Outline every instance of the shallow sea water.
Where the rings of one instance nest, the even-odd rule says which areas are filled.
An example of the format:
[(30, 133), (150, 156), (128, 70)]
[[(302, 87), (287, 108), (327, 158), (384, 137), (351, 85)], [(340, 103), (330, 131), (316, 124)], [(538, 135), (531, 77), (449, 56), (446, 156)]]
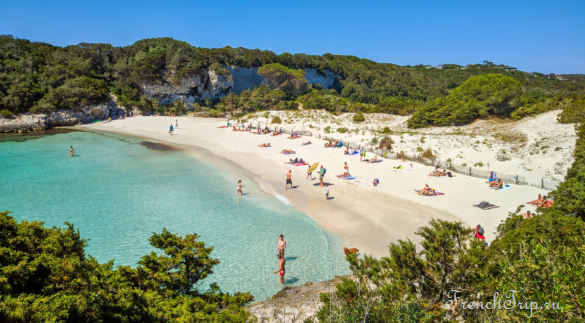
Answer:
[[(286, 285), (298, 285), (332, 278), (336, 275), (350, 273), (343, 254), (341, 240), (338, 236), (322, 230), (314, 221), (277, 198), (263, 191), (248, 175), (232, 170), (215, 168), (182, 151), (136, 138), (112, 134), (69, 131), (52, 131), (28, 135), (0, 135), (0, 210), (10, 210), (17, 220), (41, 220), (48, 226), (64, 226), (64, 222), (71, 222), (79, 229), (82, 237), (90, 239), (86, 251), (102, 263), (115, 258), (115, 264), (135, 266), (140, 257), (154, 250), (147, 241), (153, 232), (161, 232), (163, 227), (180, 234), (197, 233), (205, 243), (216, 247), (211, 255), (221, 262), (202, 285), (203, 289), (216, 281), (224, 292), (249, 291), (259, 300), (269, 298), (282, 288), (277, 275), (271, 273), (279, 268), (276, 249), (279, 234), (283, 234), (288, 245), (286, 253), (287, 266)], [(235, 196), (237, 179), (243, 179), (245, 196)], [(75, 147), (75, 157), (69, 157), (69, 146)]]

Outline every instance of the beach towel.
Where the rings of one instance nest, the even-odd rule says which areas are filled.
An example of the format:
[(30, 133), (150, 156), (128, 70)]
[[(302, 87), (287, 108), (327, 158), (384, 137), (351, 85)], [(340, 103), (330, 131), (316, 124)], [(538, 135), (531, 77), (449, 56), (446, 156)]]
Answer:
[(512, 188), (511, 186), (506, 184), (507, 185), (505, 185), (501, 188), (500, 189), (496, 189), (497, 191), (501, 191), (508, 190)]
[(355, 155), (359, 153), (358, 151), (354, 150), (353, 152), (348, 155)]
[(404, 167), (400, 165), (392, 168), (396, 170), (397, 170), (405, 168)]
[[(363, 159), (362, 162), (365, 162), (370, 163), (370, 159)], [(377, 159), (375, 163), (378, 163), (384, 161), (381, 159)]]
[(483, 201), (476, 205), (472, 205), (475, 207), (477, 207), (483, 210), (488, 210), (496, 208), (499, 208), (499, 206), (495, 205), (485, 201)]
[(358, 179), (354, 176), (351, 176), (351, 175), (347, 177), (346, 180), (355, 180)]
[(303, 163), (291, 163), (291, 165), (298, 166), (306, 166), (309, 164)]
[(297, 153), (281, 153), (285, 155), (295, 154)]

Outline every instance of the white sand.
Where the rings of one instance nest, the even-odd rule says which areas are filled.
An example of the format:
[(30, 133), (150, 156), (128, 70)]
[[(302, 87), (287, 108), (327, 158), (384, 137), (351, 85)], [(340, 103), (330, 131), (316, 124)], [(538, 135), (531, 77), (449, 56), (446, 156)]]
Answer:
[[(343, 148), (323, 148), (324, 141), (317, 138), (317, 126), (322, 131), (326, 124), (317, 122), (310, 114), (323, 116), (322, 112), (312, 111), (298, 117), (295, 124), (282, 124), (283, 128), (303, 127), (314, 132), (314, 136), (292, 140), (282, 136), (255, 135), (216, 127), (226, 124), (224, 119), (206, 119), (186, 117), (136, 117), (123, 120), (79, 126), (84, 130), (110, 131), (142, 137), (195, 150), (200, 147), (236, 163), (256, 175), (261, 187), (270, 193), (282, 195), (297, 209), (314, 219), (324, 228), (342, 235), (348, 240), (348, 247), (359, 247), (361, 251), (379, 256), (387, 255), (387, 246), (398, 239), (408, 238), (418, 240), (414, 233), (418, 227), (428, 224), (431, 218), (462, 221), (469, 226), (482, 225), (488, 242), (492, 240), (498, 224), (520, 205), (548, 191), (529, 186), (514, 185), (510, 191), (495, 191), (487, 188), (486, 180), (457, 174), (454, 178), (436, 178), (427, 176), (433, 168), (414, 163), (414, 170), (393, 170), (392, 167), (405, 163), (389, 159), (377, 164), (360, 163), (358, 155), (348, 156), (343, 154)], [(561, 178), (572, 160), (564, 155), (571, 153), (574, 146), (574, 130), (554, 122), (555, 114), (549, 114), (502, 126), (486, 123), (480, 126), (484, 131), (494, 126), (503, 131), (513, 126), (527, 131), (527, 145), (546, 136), (555, 142), (548, 145), (562, 145), (563, 149), (557, 154), (540, 155), (532, 161), (520, 158), (504, 163), (506, 172), (521, 174), (522, 165), (543, 169), (537, 176), (547, 176), (555, 166), (563, 173), (556, 178)], [(440, 142), (447, 147), (459, 142), (462, 146), (454, 149), (461, 152), (463, 159), (475, 160), (482, 157), (487, 163), (493, 152), (483, 153), (469, 139), (471, 135), (432, 135), (433, 131), (449, 132), (451, 128), (434, 128), (416, 134), (420, 145), (420, 136), (432, 137), (427, 143), (438, 149)], [(306, 166), (292, 166), (284, 164), (290, 157), (301, 157), (310, 163), (319, 162), (328, 170), (324, 181), (331, 183), (330, 196), (334, 198), (326, 202), (324, 188), (319, 187), (317, 177), (313, 182), (306, 179)], [(384, 120), (360, 126), (374, 128), (388, 126), (395, 132), (402, 128), (405, 118), (386, 116)], [(426, 197), (415, 194), (414, 189), (422, 188), (426, 182), (446, 195)], [(351, 174), (366, 183), (340, 180), (334, 176), (342, 173), (344, 161), (348, 163)], [(501, 207), (487, 211), (471, 206), (486, 200)], [(284, 190), (286, 173), (290, 168), (295, 189)], [(179, 121), (179, 128), (172, 137), (168, 133), (169, 124)], [(297, 154), (288, 156), (277, 153), (285, 148), (295, 150)], [(363, 136), (354, 134), (347, 140), (362, 140), (368, 136), (366, 130)], [(473, 125), (454, 129), (463, 131), (476, 130)], [(406, 150), (410, 146), (400, 142), (400, 134), (394, 140)], [(273, 148), (261, 148), (257, 145), (269, 141)], [(377, 188), (371, 184), (374, 177), (379, 178), (381, 183)], [(355, 125), (349, 122), (342, 123), (336, 127)], [(309, 140), (314, 144), (306, 146), (300, 144)], [(521, 155), (521, 150), (530, 148), (523, 147), (513, 154)], [(492, 142), (492, 149), (503, 149)], [(271, 112), (284, 116), (285, 112)], [(411, 136), (403, 134), (404, 141)], [(534, 211), (534, 207), (526, 206), (529, 210)], [(564, 166), (558, 166), (560, 160)]]

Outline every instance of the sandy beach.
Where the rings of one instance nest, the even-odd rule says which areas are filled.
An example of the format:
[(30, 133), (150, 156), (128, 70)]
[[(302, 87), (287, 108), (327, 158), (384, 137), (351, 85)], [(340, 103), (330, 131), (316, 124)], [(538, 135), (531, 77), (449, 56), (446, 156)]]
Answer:
[[(400, 239), (418, 240), (414, 233), (418, 227), (426, 225), (433, 218), (463, 222), (471, 227), (481, 224), (485, 229), (485, 235), (488, 243), (494, 238), (497, 225), (520, 205), (535, 199), (538, 194), (546, 195), (548, 191), (530, 186), (512, 185), (512, 189), (501, 191), (492, 190), (487, 187), (486, 180), (457, 174), (452, 178), (427, 176), (434, 168), (413, 163), (413, 170), (399, 160), (387, 160), (374, 164), (360, 162), (358, 155), (344, 155), (344, 148), (324, 148), (325, 141), (318, 139), (318, 129), (311, 126), (314, 135), (296, 139), (289, 139), (285, 136), (258, 135), (247, 132), (235, 132), (230, 128), (217, 128), (226, 124), (226, 119), (207, 119), (188, 117), (148, 117), (139, 116), (122, 120), (78, 126), (77, 129), (89, 131), (108, 131), (145, 138), (199, 153), (204, 149), (209, 153), (230, 160), (255, 175), (255, 179), (264, 190), (280, 198), (316, 221), (322, 228), (336, 233), (347, 239), (348, 247), (358, 247), (361, 252), (381, 256), (388, 256), (387, 245)], [(285, 163), (291, 158), (302, 158), (310, 164), (318, 162), (327, 169), (325, 182), (330, 184), (330, 200), (325, 200), (325, 189), (320, 187), (317, 172), (313, 172), (314, 180), (306, 179), (307, 166), (293, 166)], [(445, 195), (428, 197), (416, 195), (414, 190), (422, 188), (426, 183)], [(348, 164), (351, 175), (355, 176), (357, 180), (343, 180), (335, 176), (343, 173), (344, 161)], [(287, 170), (292, 170), (293, 189), (284, 190)], [(500, 206), (489, 210), (483, 210), (473, 206), (484, 201)], [(179, 126), (173, 135), (168, 134), (169, 124), (174, 124), (177, 119)], [(285, 155), (278, 153), (284, 149), (296, 150), (295, 155)], [(272, 145), (268, 148), (262, 148), (257, 145), (268, 142)], [(372, 184), (374, 177), (381, 181), (375, 188)], [(397, 170), (392, 168), (400, 165), (406, 167)], [(531, 206), (526, 206), (525, 210), (536, 210)], [(310, 140), (312, 145), (301, 145)], [(289, 130), (291, 125), (281, 125)], [(238, 179), (233, 178), (235, 188)], [(401, 122), (398, 116), (395, 122)]]

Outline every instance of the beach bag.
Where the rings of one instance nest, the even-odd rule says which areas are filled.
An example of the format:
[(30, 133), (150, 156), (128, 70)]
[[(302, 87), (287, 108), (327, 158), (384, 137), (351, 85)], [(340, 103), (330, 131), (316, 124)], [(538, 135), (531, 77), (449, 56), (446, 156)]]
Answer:
[(326, 168), (323, 168), (323, 177), (326, 173)]
[(484, 235), (484, 231), (483, 227), (479, 226), (479, 229), (478, 227), (477, 232), (478, 234), (483, 236)]
[(453, 177), (452, 173), (451, 172), (447, 172), (447, 176), (451, 178), (452, 177)]

